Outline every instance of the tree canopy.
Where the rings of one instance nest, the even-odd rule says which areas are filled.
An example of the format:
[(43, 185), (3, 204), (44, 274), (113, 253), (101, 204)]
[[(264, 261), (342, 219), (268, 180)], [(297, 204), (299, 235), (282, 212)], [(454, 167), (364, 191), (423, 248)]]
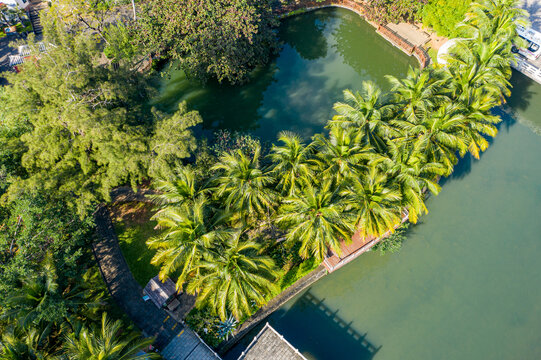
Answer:
[(424, 25), (430, 27), (436, 31), (438, 35), (448, 37), (457, 37), (461, 34), (458, 28), (457, 30), (457, 25), (464, 20), (465, 15), (469, 8), (472, 1), (470, 0), (429, 0), (422, 10), (422, 21)]
[(134, 186), (147, 176), (162, 172), (167, 172), (169, 167), (175, 167), (195, 149), (195, 143), (190, 128), (202, 121), (197, 112), (189, 111), (183, 103), (177, 112), (169, 116), (152, 110), (148, 104), (153, 91), (144, 75), (130, 70), (127, 64), (113, 68), (102, 61), (100, 43), (94, 38), (81, 34), (68, 33), (53, 17), (44, 17), (45, 28), (44, 41), (46, 52), (39, 51), (40, 44), (32, 40), (29, 44), (35, 59), (22, 65), (20, 73), (6, 75), (10, 84), (4, 88), (1, 97), (4, 104), (0, 135), (0, 143), (11, 149), (11, 156), (2, 158), (13, 168), (15, 163), (25, 171), (18, 171), (19, 178), (11, 183), (9, 194), (14, 197), (18, 188), (29, 189), (39, 188), (66, 196), (81, 210), (97, 201), (108, 200), (110, 190), (119, 185), (128, 183)]
[(277, 24), (277, 20), (271, 9), (271, 0), (150, 0), (143, 5), (137, 25), (138, 38), (148, 52), (176, 60), (188, 75), (203, 80), (213, 77), (220, 81), (226, 80), (232, 83), (238, 83), (246, 80), (250, 72), (255, 66), (265, 64), (271, 55), (277, 48), (277, 38), (273, 29)]

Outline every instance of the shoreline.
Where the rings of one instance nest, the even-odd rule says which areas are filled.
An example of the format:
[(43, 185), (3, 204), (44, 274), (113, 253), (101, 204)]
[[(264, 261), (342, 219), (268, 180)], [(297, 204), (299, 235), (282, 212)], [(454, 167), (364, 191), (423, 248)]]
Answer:
[[(392, 234), (388, 232), (382, 236), (372, 239), (345, 257), (340, 259), (338, 263), (330, 267), (327, 264), (328, 260), (336, 256), (326, 257), (318, 267), (303, 277), (272, 299), (241, 324), (239, 328), (233, 332), (232, 337), (228, 340), (223, 341), (216, 347), (216, 351), (222, 356), (233, 347), (248, 333), (267, 317), (291, 299), (299, 294), (324, 276), (329, 274), (354, 260), (365, 252), (370, 251), (372, 247)], [(286, 11), (282, 13), (278, 13), (280, 20), (286, 18), (303, 14), (325, 8), (337, 7), (346, 9), (354, 12), (375, 28), (377, 33), (394, 46), (410, 56), (414, 56), (422, 69), (430, 64), (430, 58), (424, 49), (412, 45), (393, 31), (383, 25), (380, 25), (366, 19), (363, 13), (363, 5), (355, 1), (349, 0), (328, 0), (317, 3), (313, 1), (303, 1), (281, 9)], [(405, 214), (402, 219), (401, 224), (407, 221), (409, 216)], [(394, 35), (396, 37), (395, 41), (392, 40)], [(408, 44), (411, 48), (407, 48)]]
[(416, 46), (412, 44), (405, 38), (385, 25), (376, 23), (367, 19), (364, 13), (364, 9), (365, 5), (355, 0), (327, 0), (319, 2), (311, 1), (306, 1), (300, 0), (298, 3), (280, 7), (277, 11), (280, 20), (289, 17), (295, 16), (325, 8), (337, 7), (352, 11), (362, 18), (365, 21), (375, 28), (378, 34), (394, 46), (409, 56), (414, 56), (418, 62), (421, 69), (430, 65), (431, 59), (425, 49), (421, 46)]

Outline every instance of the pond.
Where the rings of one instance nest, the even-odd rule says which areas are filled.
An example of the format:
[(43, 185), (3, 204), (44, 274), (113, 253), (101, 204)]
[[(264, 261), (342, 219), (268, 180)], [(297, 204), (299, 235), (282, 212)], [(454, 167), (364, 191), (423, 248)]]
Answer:
[(156, 100), (159, 107), (167, 111), (174, 111), (180, 101), (186, 100), (191, 108), (198, 109), (204, 120), (203, 129), (210, 133), (217, 129), (247, 131), (259, 137), (264, 141), (274, 141), (281, 130), (294, 131), (306, 138), (321, 131), (333, 114), (332, 104), (342, 98), (342, 91), (347, 88), (358, 89), (363, 80), (371, 80), (383, 87), (388, 86), (384, 76), (390, 74), (397, 76), (405, 74), (409, 65), (417, 66), (416, 60), (403, 53), (378, 35), (374, 28), (353, 12), (338, 8), (327, 8), (284, 19), (279, 29), (279, 38), (283, 45), (281, 51), (267, 66), (257, 69), (248, 83), (242, 86), (219, 85), (211, 82), (204, 86), (187, 79), (181, 70), (169, 70), (161, 85), (161, 96)]
[[(409, 232), (408, 239), (399, 253), (391, 254), (367, 253), (343, 268), (327, 276), (273, 314), (268, 321), (309, 359), (541, 359), (541, 177), (541, 132), (541, 87), (516, 72), (513, 77), (513, 95), (501, 113), (504, 119), (498, 136), (480, 161), (464, 158), (451, 177), (444, 180), (442, 194), (428, 200), (429, 213)], [(210, 83), (203, 87), (186, 79), (182, 72), (173, 70), (163, 83), (159, 106), (172, 112), (183, 99), (200, 111), (205, 121), (202, 128), (208, 132), (220, 128), (249, 131), (265, 140), (273, 141), (280, 130), (293, 130), (306, 137), (320, 131), (332, 115), (332, 104), (341, 98), (341, 91), (346, 88), (357, 89), (362, 80), (370, 79), (385, 87), (384, 74), (403, 75), (408, 66), (416, 63), (377, 35), (374, 29), (352, 12), (342, 9), (324, 9), (284, 20), (278, 32), (284, 48), (268, 66), (256, 70), (251, 81), (246, 85), (234, 87)]]
[(305, 293), (295, 298), (272, 315), (267, 320), (309, 359), (493, 359), (541, 359), (541, 137), (537, 134), (541, 128), (541, 87), (518, 73), (513, 74), (514, 92), (506, 107), (499, 112), (504, 119), (499, 134), (479, 161), (467, 158), (460, 162), (453, 175), (443, 182), (443, 192), (428, 201), (429, 214), (410, 230), (407, 240), (399, 253), (382, 255), (372, 251), (317, 282)]

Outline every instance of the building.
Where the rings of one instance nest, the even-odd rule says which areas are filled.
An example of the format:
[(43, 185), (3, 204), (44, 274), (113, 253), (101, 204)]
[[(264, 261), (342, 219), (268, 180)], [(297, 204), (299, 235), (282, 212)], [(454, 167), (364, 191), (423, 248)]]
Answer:
[(281, 335), (267, 323), (266, 323), (262, 330), (254, 338), (243, 353), (240, 356), (238, 360), (305, 360), (307, 359)]
[(517, 31), (520, 36), (528, 42), (526, 48), (513, 48), (517, 55), (517, 60), (513, 67), (535, 81), (541, 84), (541, 0), (522, 0), (521, 7), (527, 11), (529, 15), (530, 26), (528, 29), (521, 26), (517, 26)]
[(24, 10), (25, 9), (30, 5), (30, 1), (28, 0), (2, 0), (2, 4), (3, 3), (11, 7), (17, 7)]

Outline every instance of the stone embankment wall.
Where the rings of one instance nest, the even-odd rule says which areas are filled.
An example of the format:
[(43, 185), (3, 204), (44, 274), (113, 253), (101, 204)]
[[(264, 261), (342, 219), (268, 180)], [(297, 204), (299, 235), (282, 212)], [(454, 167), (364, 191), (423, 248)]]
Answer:
[(365, 17), (366, 7), (364, 1), (346, 0), (305, 1), (301, 0), (280, 7), (275, 11), (282, 16), (287, 16), (299, 10), (313, 10), (326, 7), (340, 7), (348, 9), (355, 12), (369, 22), (373, 26), (375, 27), (378, 33), (392, 44), (407, 54), (416, 58), (420, 65), (421, 69), (424, 68), (430, 64), (430, 58), (426, 52), (422, 47), (415, 46), (410, 43), (404, 38), (383, 24), (378, 24), (370, 21)]

